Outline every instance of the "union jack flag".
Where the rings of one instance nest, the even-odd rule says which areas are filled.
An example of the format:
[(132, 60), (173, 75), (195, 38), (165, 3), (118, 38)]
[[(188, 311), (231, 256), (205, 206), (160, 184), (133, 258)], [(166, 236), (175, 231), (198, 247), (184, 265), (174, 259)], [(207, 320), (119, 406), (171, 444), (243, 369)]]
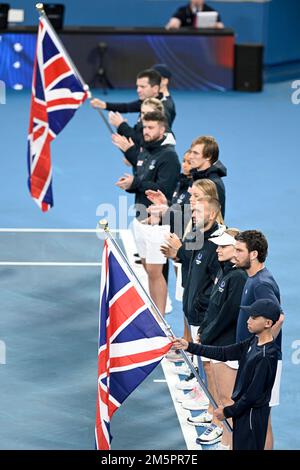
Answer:
[(150, 310), (135, 287), (135, 282), (126, 265), (110, 240), (105, 242), (102, 261), (102, 267), (100, 297), (99, 338), (98, 359), (98, 384), (97, 391), (95, 437), (97, 450), (109, 450), (112, 437), (110, 431), (110, 421), (114, 413), (139, 384), (146, 378), (159, 363), (172, 346), (172, 342), (166, 335), (155, 316)]
[(82, 84), (69, 60), (59, 39), (46, 18), (40, 17), (33, 73), (30, 118), (28, 136), (28, 168), (29, 176), (28, 183), (30, 192), (33, 198), (44, 212), (49, 210), (53, 206), (52, 183), (52, 173), (50, 149), (50, 144), (66, 125), (77, 110), (89, 95), (88, 87)]

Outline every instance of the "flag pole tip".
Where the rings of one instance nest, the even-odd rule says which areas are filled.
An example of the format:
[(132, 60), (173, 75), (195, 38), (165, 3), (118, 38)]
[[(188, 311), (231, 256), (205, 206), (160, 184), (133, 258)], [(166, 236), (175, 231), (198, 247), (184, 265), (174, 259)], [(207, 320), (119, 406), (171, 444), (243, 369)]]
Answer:
[(39, 10), (41, 13), (43, 11), (44, 7), (43, 3), (37, 3), (35, 6), (37, 10)]
[(101, 229), (102, 227), (106, 232), (108, 229), (108, 221), (106, 219), (102, 219), (99, 221), (99, 225)]

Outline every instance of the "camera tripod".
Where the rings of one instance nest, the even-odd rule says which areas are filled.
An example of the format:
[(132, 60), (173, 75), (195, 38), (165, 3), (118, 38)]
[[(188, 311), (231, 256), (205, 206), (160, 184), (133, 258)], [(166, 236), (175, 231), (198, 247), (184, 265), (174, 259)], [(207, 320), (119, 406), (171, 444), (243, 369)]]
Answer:
[(105, 95), (107, 93), (107, 89), (112, 89), (114, 88), (112, 84), (107, 75), (104, 64), (104, 57), (107, 50), (107, 43), (103, 42), (98, 43), (99, 61), (99, 66), (95, 76), (90, 84), (91, 86), (95, 86), (97, 82), (99, 83)]

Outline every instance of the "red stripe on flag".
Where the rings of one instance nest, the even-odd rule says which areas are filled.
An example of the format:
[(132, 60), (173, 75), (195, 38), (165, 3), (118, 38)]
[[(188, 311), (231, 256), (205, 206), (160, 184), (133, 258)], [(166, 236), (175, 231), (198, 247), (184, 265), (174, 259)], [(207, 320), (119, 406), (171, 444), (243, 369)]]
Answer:
[(110, 363), (110, 368), (126, 367), (130, 365), (135, 364), (139, 367), (139, 363), (144, 362), (150, 361), (162, 356), (168, 352), (172, 345), (171, 341), (170, 343), (163, 347), (158, 349), (153, 349), (153, 350), (140, 353), (132, 354), (128, 353), (128, 356), (116, 357), (111, 358)]
[(48, 134), (39, 157), (38, 161), (30, 178), (30, 183), (31, 193), (34, 198), (38, 199), (43, 191), (51, 169), (50, 144), (53, 138)]
[(46, 89), (51, 83), (62, 75), (70, 71), (70, 68), (67, 63), (64, 57), (59, 57), (51, 63), (47, 66), (46, 66), (44, 70), (45, 85)]
[(47, 107), (46, 104), (43, 104), (36, 101), (34, 97), (33, 96), (31, 103), (30, 120), (31, 126), (35, 122), (33, 121), (37, 119), (42, 121), (46, 123), (48, 123)]
[(123, 294), (116, 300), (110, 308), (110, 335), (112, 336), (119, 327), (128, 319), (139, 309), (143, 306), (146, 307), (144, 302), (134, 287), (132, 286)]
[(71, 98), (59, 98), (54, 100), (48, 101), (47, 105), (48, 109), (49, 107), (67, 105), (78, 105), (78, 106), (82, 103), (82, 99), (77, 99), (73, 98), (69, 97)]
[(38, 130), (33, 132), (33, 141), (37, 140), (38, 138), (42, 136), (45, 131), (45, 126), (43, 126), (38, 129)]
[(50, 205), (44, 202), (42, 202), (41, 206), (42, 212), (46, 212), (50, 209)]
[[(100, 412), (100, 408), (99, 395), (97, 395), (96, 406), (96, 418), (95, 431), (97, 438), (97, 449), (100, 450), (109, 450), (110, 448), (110, 444), (107, 440), (102, 428), (102, 426), (105, 426), (105, 424), (101, 419)], [(98, 389), (99, 391), (99, 387), (98, 385)]]
[(116, 404), (111, 401), (109, 401), (108, 410), (109, 417), (112, 418), (113, 414), (119, 409), (119, 407), (115, 405)]

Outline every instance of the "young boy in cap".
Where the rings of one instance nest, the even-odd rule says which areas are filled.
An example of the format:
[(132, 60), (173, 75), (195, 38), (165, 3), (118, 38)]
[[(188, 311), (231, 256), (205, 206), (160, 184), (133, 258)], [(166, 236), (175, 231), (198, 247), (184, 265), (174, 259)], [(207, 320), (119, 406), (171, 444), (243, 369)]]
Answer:
[(245, 341), (224, 347), (202, 345), (193, 343), (189, 343), (185, 340), (176, 338), (173, 344), (174, 348), (186, 350), (191, 353), (222, 361), (239, 360), (239, 367), (232, 397), (234, 404), (229, 406), (219, 407), (214, 411), (215, 416), (221, 420), (233, 417), (233, 450), (264, 450), (270, 409), (269, 404), (272, 388), (275, 380), (277, 365), (277, 347), (272, 336), (271, 327), (278, 321), (281, 311), (279, 303), (274, 300), (264, 299), (259, 299), (249, 306), (240, 308), (247, 310), (249, 315), (248, 328), (252, 336)]

